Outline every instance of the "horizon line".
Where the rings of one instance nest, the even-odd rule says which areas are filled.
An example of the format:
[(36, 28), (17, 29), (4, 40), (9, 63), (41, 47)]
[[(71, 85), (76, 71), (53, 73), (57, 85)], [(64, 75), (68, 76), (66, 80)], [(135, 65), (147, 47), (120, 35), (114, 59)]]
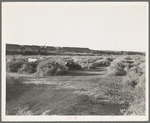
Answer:
[[(17, 45), (24, 46), (22, 45), (33, 46), (37, 46), (41, 47), (39, 46), (53, 47), (57, 47), (64, 48), (65, 47), (70, 48), (68, 47), (73, 48), (86, 48), (90, 50), (99, 51), (112, 51), (117, 52), (122, 51), (125, 52), (123, 51), (128, 52), (141, 52), (146, 53), (146, 51), (133, 51), (129, 50), (131, 51), (127, 50), (102, 50), (92, 49), (88, 47), (82, 47), (84, 46), (79, 47), (67, 46), (59, 46), (45, 45), (36, 45), (24, 44), (20, 44), (14, 43), (11, 45)], [(7, 43), (5, 44), (9, 44), (11, 43)]]

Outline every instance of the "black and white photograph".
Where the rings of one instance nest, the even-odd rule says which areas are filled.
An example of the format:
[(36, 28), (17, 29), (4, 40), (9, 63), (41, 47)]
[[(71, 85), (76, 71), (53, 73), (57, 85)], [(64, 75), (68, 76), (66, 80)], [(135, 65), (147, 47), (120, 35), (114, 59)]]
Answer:
[(2, 101), (2, 121), (149, 121), (149, 67), (149, 53), (148, 24), (149, 20), (148, 16), (149, 6), (149, 2), (2, 2), (2, 77), (1, 85)]

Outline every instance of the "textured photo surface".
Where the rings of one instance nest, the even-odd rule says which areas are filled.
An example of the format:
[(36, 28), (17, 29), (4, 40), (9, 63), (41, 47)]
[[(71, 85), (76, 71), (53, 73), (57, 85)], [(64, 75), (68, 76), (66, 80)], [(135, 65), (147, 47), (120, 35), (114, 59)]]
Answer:
[(5, 121), (121, 121), (125, 120), (132, 121), (144, 121), (148, 120), (148, 61), (148, 2), (6, 2), (2, 2), (2, 70), (2, 119)]

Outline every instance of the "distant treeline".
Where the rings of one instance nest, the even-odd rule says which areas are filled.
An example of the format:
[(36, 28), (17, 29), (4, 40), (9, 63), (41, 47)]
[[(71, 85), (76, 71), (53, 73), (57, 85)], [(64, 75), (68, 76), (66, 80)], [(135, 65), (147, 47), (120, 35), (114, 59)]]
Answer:
[(105, 51), (95, 50), (91, 50), (88, 48), (72, 47), (60, 47), (44, 46), (27, 45), (26, 45), (6, 44), (6, 55), (13, 55), (17, 54), (22, 55), (70, 55), (68, 54), (75, 55), (101, 55), (105, 54), (108, 55), (106, 54), (113, 55), (145, 55), (145, 53), (141, 52), (122, 51)]

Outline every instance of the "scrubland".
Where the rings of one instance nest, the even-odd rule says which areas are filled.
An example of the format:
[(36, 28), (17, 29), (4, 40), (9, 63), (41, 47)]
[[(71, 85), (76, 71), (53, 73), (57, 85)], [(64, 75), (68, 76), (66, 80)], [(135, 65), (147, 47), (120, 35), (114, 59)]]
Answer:
[[(6, 80), (6, 111), (7, 115), (145, 115), (146, 108), (145, 105), (146, 99), (145, 101), (146, 72), (146, 61), (145, 56), (141, 55), (121, 55), (123, 56), (116, 55), (88, 56), (43, 56), (37, 55), (33, 56), (7, 55), (6, 60), (6, 69), (7, 73)], [(38, 60), (34, 62), (28, 62), (28, 58), (33, 58)], [(67, 62), (72, 64), (68, 67), (66, 65)], [(68, 68), (72, 67), (72, 69)]]

